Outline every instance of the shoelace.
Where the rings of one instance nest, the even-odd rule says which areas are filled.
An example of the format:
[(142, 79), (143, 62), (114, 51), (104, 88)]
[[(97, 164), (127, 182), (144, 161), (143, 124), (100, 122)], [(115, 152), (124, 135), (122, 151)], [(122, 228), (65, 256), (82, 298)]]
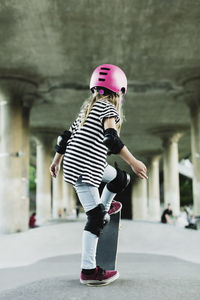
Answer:
[(98, 266), (97, 265), (98, 270), (96, 274), (96, 278), (101, 281), (103, 280), (103, 276), (106, 272), (106, 271)]

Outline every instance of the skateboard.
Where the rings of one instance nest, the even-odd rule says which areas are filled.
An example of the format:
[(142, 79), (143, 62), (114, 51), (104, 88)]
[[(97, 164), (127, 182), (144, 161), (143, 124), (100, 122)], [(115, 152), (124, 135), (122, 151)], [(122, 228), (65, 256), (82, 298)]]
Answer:
[[(121, 215), (121, 211), (116, 214), (111, 215), (110, 218), (110, 223), (105, 226), (101, 235), (100, 235), (97, 247), (96, 260), (97, 265), (106, 270), (115, 270), (116, 266), (118, 241), (120, 225)], [(88, 284), (88, 286), (104, 286), (110, 283), (104, 283), (98, 282), (100, 283)]]
[(111, 215), (110, 218), (110, 222), (104, 227), (103, 232), (100, 236), (97, 247), (97, 251), (96, 258), (97, 265), (106, 270), (115, 270), (116, 265), (117, 253), (119, 230), (121, 215), (121, 211), (116, 214)]

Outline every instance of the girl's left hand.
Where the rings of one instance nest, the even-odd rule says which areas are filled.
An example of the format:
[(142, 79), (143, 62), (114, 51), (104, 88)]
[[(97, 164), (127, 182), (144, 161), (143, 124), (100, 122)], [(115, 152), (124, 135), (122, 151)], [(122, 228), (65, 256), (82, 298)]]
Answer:
[(131, 164), (131, 167), (134, 172), (142, 179), (148, 179), (148, 177), (146, 173), (147, 171), (146, 166), (140, 161), (136, 159), (135, 159), (133, 164)]
[(53, 176), (55, 179), (58, 175), (60, 170), (60, 163), (57, 163), (53, 162), (50, 166), (50, 168), (49, 168), (51, 176)]

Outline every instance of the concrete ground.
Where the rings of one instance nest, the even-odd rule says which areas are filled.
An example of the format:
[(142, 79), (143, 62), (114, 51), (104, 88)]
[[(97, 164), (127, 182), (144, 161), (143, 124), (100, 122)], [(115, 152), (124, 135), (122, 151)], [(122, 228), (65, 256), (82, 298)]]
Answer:
[(90, 298), (101, 299), (108, 297), (112, 299), (134, 299), (139, 300), (148, 299), (157, 300), (174, 299), (178, 300), (191, 299), (199, 299), (200, 291), (200, 231), (193, 231), (169, 225), (147, 222), (140, 222), (123, 220), (120, 233), (118, 263), (118, 269), (120, 273), (120, 278), (110, 285), (98, 288), (83, 286), (79, 284), (80, 262), (81, 236), (84, 220), (77, 221), (73, 220), (60, 223), (52, 222), (42, 227), (30, 230), (26, 232), (8, 235), (0, 235), (0, 300), (20, 300), (25, 299), (29, 300), (36, 299), (47, 300), (56, 299), (86, 299)]

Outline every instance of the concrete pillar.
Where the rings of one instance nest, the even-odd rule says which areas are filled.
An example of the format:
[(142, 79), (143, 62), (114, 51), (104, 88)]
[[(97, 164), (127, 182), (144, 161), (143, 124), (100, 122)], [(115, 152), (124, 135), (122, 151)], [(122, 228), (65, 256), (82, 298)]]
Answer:
[(192, 153), (193, 173), (194, 174), (193, 181), (193, 193), (194, 213), (196, 215), (200, 215), (200, 107), (199, 105), (197, 106), (191, 106), (190, 113), (191, 111), (191, 149)]
[[(12, 233), (28, 230), (29, 212), (28, 181), (28, 173), (26, 160), (28, 161), (29, 154), (25, 145), (28, 145), (29, 136), (28, 131), (25, 132), (23, 125), (23, 106), (20, 99), (14, 99), (11, 97), (1, 94), (0, 109), (0, 187), (0, 233)], [(27, 117), (27, 123), (29, 123), (29, 117)]]
[(30, 158), (30, 112), (32, 104), (32, 102), (28, 102), (30, 103), (24, 103), (22, 113), (23, 117), (22, 122), (23, 137), (22, 144), (23, 154), (22, 158), (23, 162), (22, 169), (22, 177), (23, 185), (24, 193), (23, 191), (24, 203), (24, 209), (21, 213), (21, 217), (26, 220), (29, 219), (30, 202), (29, 191), (29, 178)]
[(160, 192), (159, 173), (159, 167), (160, 155), (155, 155), (151, 160), (150, 167), (149, 165), (148, 172), (148, 201), (149, 199), (148, 208), (148, 215), (150, 220), (155, 221), (159, 221), (160, 219)]
[(136, 220), (146, 220), (147, 218), (147, 180), (138, 178), (136, 182), (133, 184), (132, 193), (132, 210), (133, 219)]
[(72, 185), (66, 182), (63, 182), (63, 211), (65, 207), (66, 209), (66, 215), (70, 215), (74, 213), (74, 211), (76, 204), (76, 198), (74, 190)]
[(50, 219), (51, 219), (51, 179), (49, 169), (49, 167), (51, 163), (51, 141), (47, 134), (43, 133), (44, 134), (37, 134), (37, 149), (36, 172), (36, 210), (37, 224), (41, 225)]
[(70, 201), (69, 205), (71, 213), (74, 214), (76, 207), (76, 203), (77, 199), (76, 197), (76, 193), (72, 185), (70, 185), (70, 190), (69, 188), (70, 194)]
[(164, 150), (163, 154), (164, 172), (164, 198), (165, 208), (169, 202), (171, 204), (174, 215), (179, 215), (180, 211), (180, 192), (179, 185), (178, 156), (178, 141), (180, 137), (182, 134), (176, 133), (178, 134), (175, 134), (171, 137), (164, 140), (163, 145)]
[(68, 213), (67, 209), (68, 193), (68, 185), (67, 183), (63, 181), (62, 191), (62, 195), (63, 201), (62, 199), (63, 207), (63, 214), (64, 218), (66, 218)]
[(63, 205), (62, 188), (63, 179), (62, 175), (62, 171), (60, 171), (60, 173), (58, 177), (52, 179), (53, 185), (53, 202), (52, 213), (52, 217), (55, 218), (63, 217)]
[(61, 164), (61, 167), (59, 177), (59, 182), (60, 198), (60, 208), (59, 208), (61, 212), (61, 218), (65, 218), (66, 216), (66, 212), (64, 210), (63, 195), (63, 186), (64, 182), (63, 177), (63, 169)]

